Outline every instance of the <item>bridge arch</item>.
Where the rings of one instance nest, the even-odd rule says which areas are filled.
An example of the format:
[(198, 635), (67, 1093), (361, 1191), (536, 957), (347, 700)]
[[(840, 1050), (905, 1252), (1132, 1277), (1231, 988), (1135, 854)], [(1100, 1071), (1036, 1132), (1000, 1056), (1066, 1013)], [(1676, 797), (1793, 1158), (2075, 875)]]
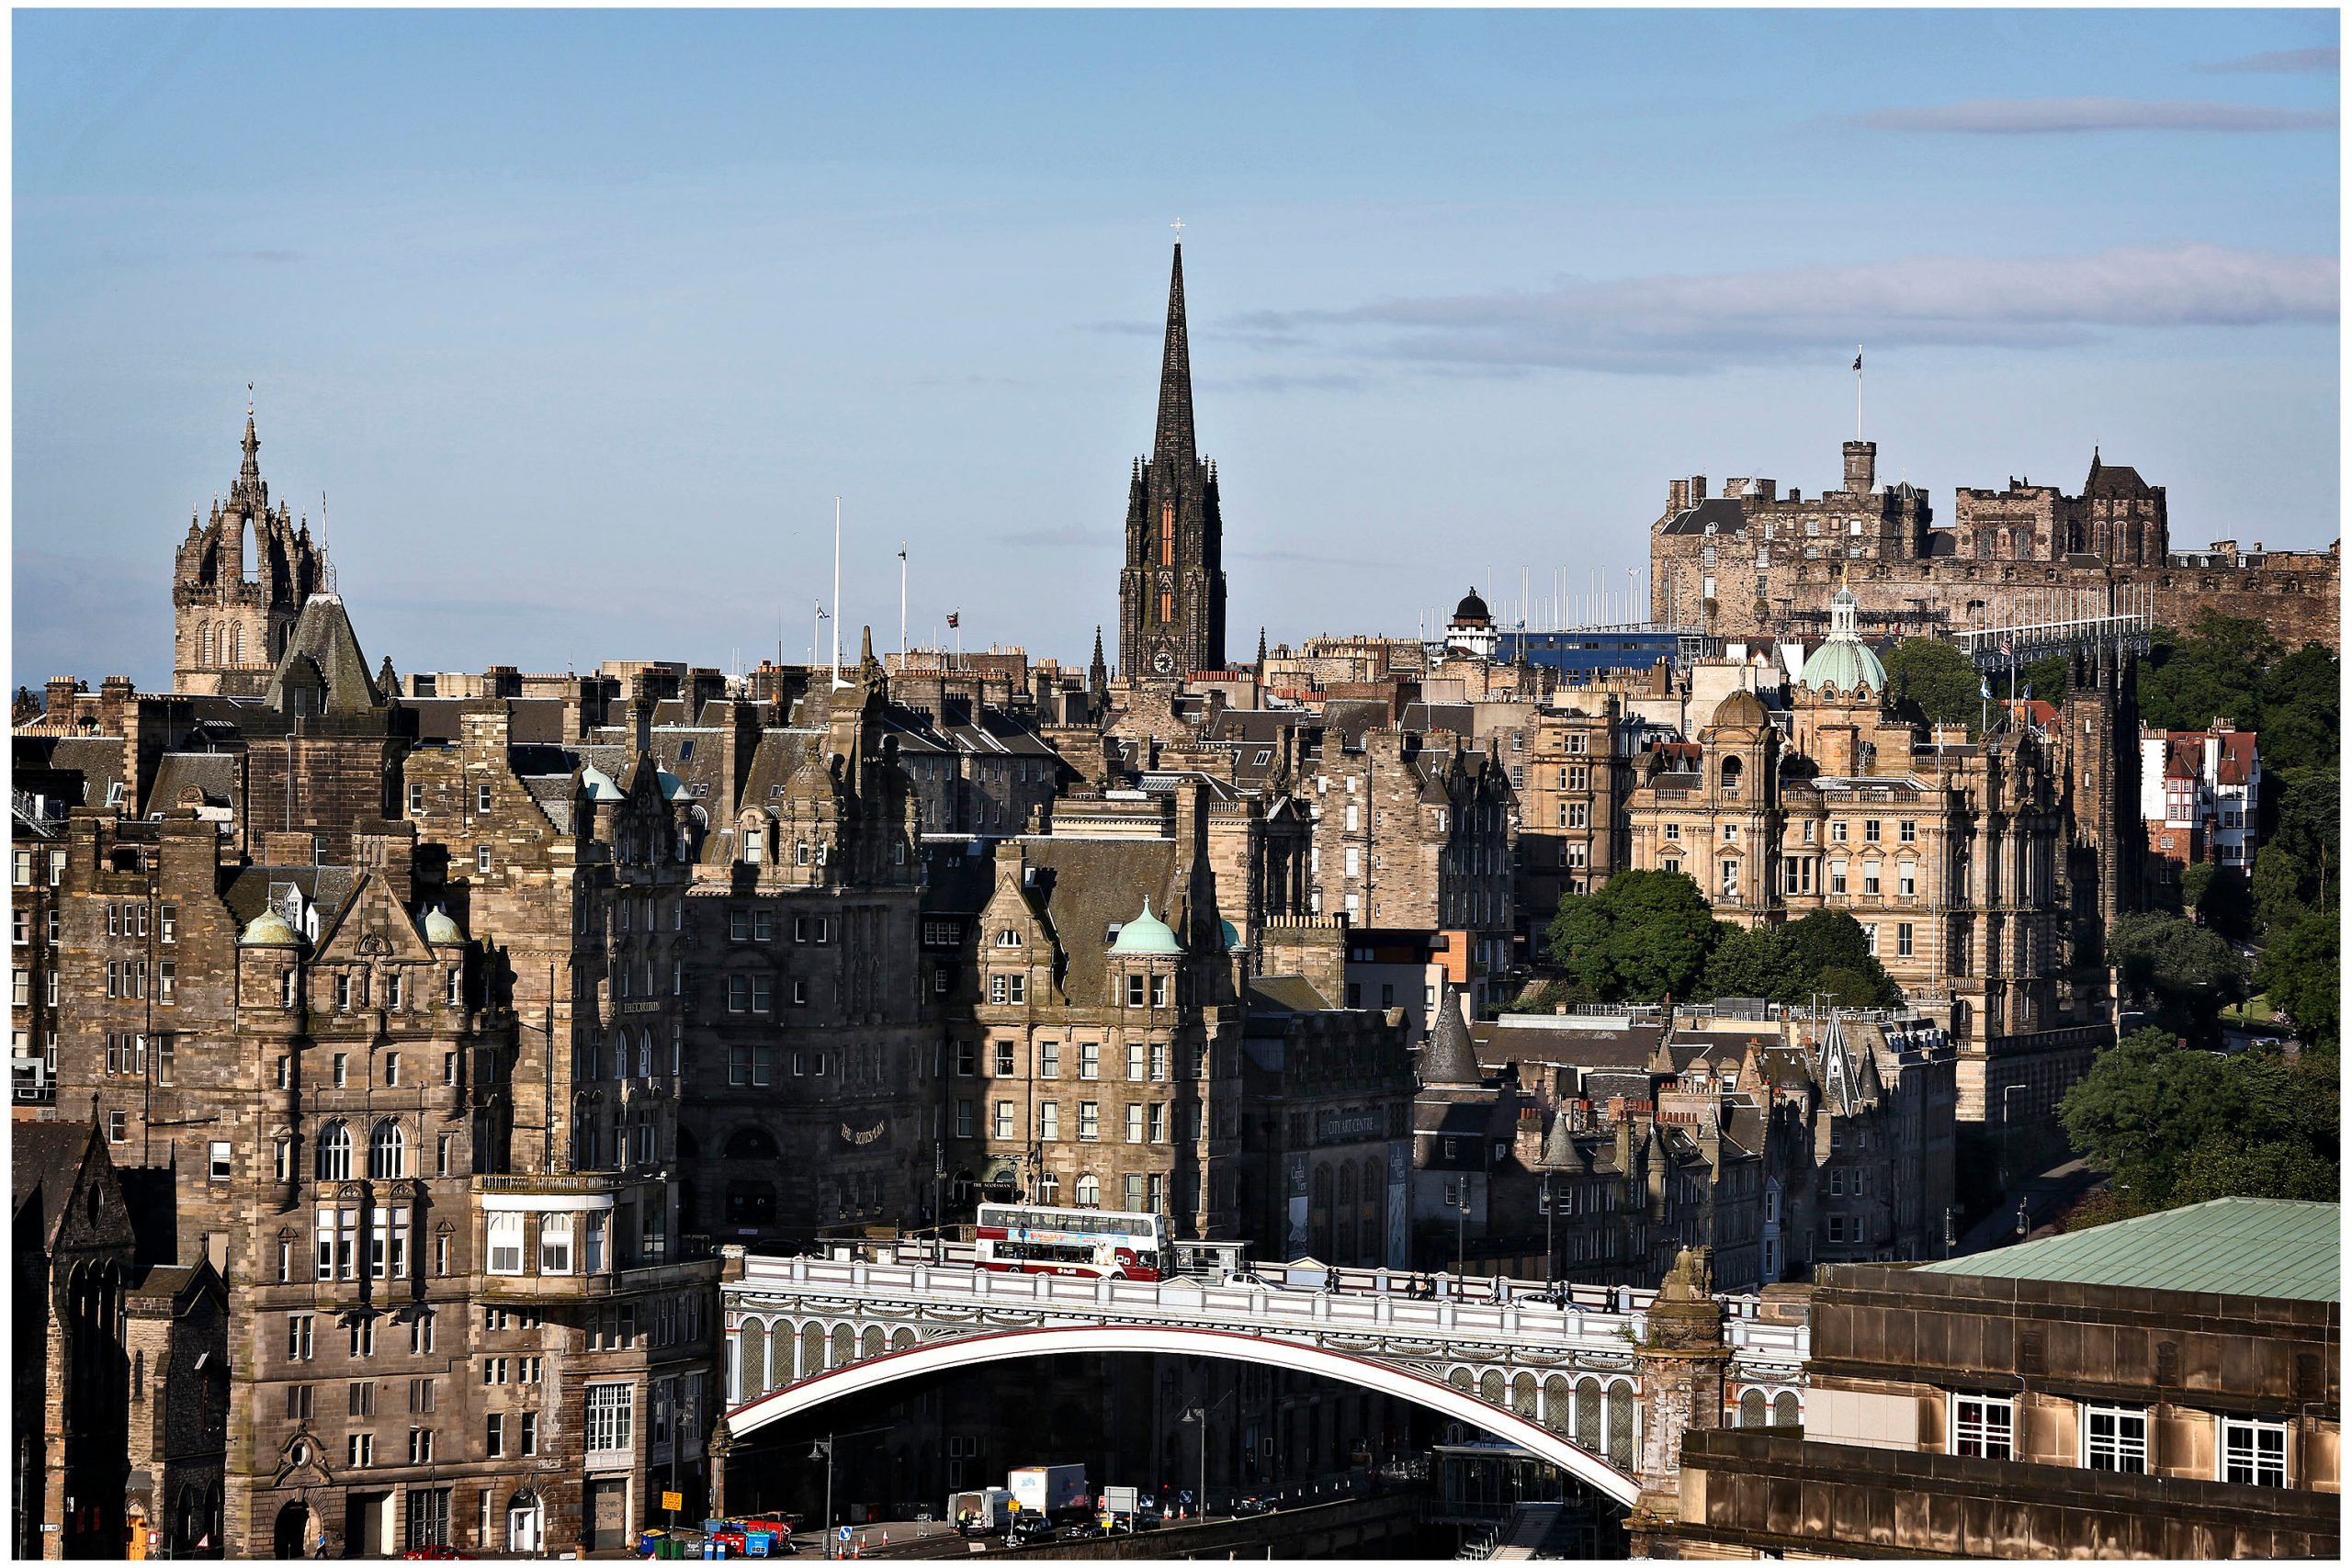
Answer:
[(992, 1331), (941, 1339), (842, 1365), (745, 1402), (728, 1415), (725, 1427), (734, 1439), (837, 1400), (916, 1376), (1047, 1355), (1113, 1352), (1209, 1357), (1319, 1375), (1392, 1395), (1504, 1438), (1537, 1454), (1621, 1505), (1632, 1506), (1639, 1494), (1634, 1477), (1568, 1441), (1565, 1435), (1454, 1385), (1382, 1360), (1283, 1338), (1208, 1328), (1131, 1325), (1082, 1325)]

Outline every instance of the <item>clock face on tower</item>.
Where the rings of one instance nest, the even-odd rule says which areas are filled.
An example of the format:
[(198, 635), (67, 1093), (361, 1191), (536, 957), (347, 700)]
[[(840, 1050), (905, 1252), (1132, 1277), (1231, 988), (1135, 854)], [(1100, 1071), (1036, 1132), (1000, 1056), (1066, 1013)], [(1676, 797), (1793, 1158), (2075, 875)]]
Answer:
[(1151, 658), (1152, 667), (1156, 672), (1165, 674), (1173, 671), (1175, 660), (1170, 649), (1163, 646), (1155, 649)]

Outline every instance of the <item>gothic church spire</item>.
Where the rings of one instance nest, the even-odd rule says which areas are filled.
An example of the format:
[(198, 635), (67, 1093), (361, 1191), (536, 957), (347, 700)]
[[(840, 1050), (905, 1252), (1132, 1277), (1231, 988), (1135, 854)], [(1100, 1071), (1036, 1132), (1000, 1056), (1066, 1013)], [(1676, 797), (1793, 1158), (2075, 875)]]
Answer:
[(1178, 463), (1186, 473), (1197, 459), (1180, 240), (1174, 248), (1153, 457), (1155, 464)]

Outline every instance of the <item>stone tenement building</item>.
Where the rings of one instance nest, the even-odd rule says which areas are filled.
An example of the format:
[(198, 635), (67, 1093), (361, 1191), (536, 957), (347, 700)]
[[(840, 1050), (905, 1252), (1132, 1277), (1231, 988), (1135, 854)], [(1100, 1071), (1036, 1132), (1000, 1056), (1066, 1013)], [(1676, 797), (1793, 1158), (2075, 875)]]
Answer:
[(2160, 624), (2186, 628), (2206, 609), (2263, 623), (2291, 649), (2311, 642), (2338, 648), (2339, 547), (2318, 551), (2242, 550), (2231, 540), (2194, 553), (2173, 548), (2164, 489), (2147, 484), (2132, 467), (2104, 464), (2096, 450), (2080, 494), (2013, 478), (2005, 491), (1956, 489), (1951, 525), (1934, 527), (1926, 497), (1906, 483), (1878, 487), (1873, 443), (1845, 443), (1843, 488), (1808, 500), (1770, 479), (1727, 479), (1723, 495), (1709, 497), (1703, 475), (1670, 480), (1667, 512), (1651, 525), (1652, 615), (1661, 625), (1696, 625), (1732, 639), (1792, 635), (1817, 628), (1829, 596), (1841, 582), (1855, 591), (1862, 617), (1876, 630), (1928, 636), (2008, 613), (2023, 592), (2108, 591), (2127, 585), (2144, 592)]
[(1120, 578), (1119, 673), (1126, 680), (1179, 680), (1226, 667), (1226, 582), (1222, 564), (1222, 523), (1216, 468), (1199, 459), (1195, 434), (1180, 243), (1173, 261), (1153, 450), (1134, 464), (1125, 526), (1125, 564)]
[(1839, 592), (1833, 636), (1809, 657), (1794, 691), (1792, 733), (1786, 738), (1754, 691), (1735, 690), (1699, 732), (1696, 771), (1655, 771), (1627, 799), (1632, 866), (1690, 874), (1722, 918), (1754, 926), (1792, 920), (1815, 910), (1845, 910), (1860, 920), (1875, 953), (1908, 998), (1950, 1002), (1950, 1032), (1959, 1045), (1960, 1115), (1976, 1122), (2000, 1116), (2043, 1123), (2111, 1026), (2101, 987), (2075, 970), (2075, 901), (2087, 896), (2068, 842), (2070, 784), (2064, 755), (2030, 734), (2002, 733), (1979, 745), (1941, 735), (1932, 741), (1885, 712), (1884, 671), (1857, 634), (1854, 597)]
[(196, 694), (255, 695), (273, 672), (293, 624), (313, 592), (328, 581), (325, 554), (282, 501), (273, 509), (257, 465), (258, 439), (250, 412), (243, 441), (243, 461), (225, 503), (217, 498), (202, 521), (194, 514), (175, 562), (173, 593), (175, 614), (173, 684), (177, 691)]
[(944, 1037), (935, 1068), (950, 1208), (987, 1195), (1166, 1214), (1176, 1235), (1227, 1240), (1240, 1235), (1242, 965), (1238, 931), (1220, 919), (1208, 831), (1208, 789), (1198, 784), (1145, 803), (1065, 801), (1053, 832), (988, 842), (932, 840), (926, 846), (929, 873), (922, 908), (925, 944), (947, 950)]

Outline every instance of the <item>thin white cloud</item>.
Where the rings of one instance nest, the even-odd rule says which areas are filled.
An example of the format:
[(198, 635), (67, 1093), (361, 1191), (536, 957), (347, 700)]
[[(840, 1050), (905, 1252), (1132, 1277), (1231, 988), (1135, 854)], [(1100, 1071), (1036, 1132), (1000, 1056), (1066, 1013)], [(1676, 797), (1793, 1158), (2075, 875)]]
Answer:
[(2335, 323), (2339, 308), (2336, 258), (2186, 245), (2117, 249), (2086, 255), (2029, 258), (1916, 256), (1854, 265), (1726, 274), (1566, 280), (1546, 289), (1376, 301), (1350, 310), (1260, 313), (1245, 326), (1346, 339), (1361, 352), (1441, 367), (1494, 372), (1531, 367), (1686, 374), (1733, 363), (1832, 352), (1838, 343), (1993, 344), (2043, 348), (2082, 342), (2103, 329)]
[(2340, 67), (2340, 50), (2334, 46), (2265, 51), (2196, 68), (2209, 73), (2335, 73)]
[(1853, 117), (1856, 123), (1875, 129), (1914, 132), (2004, 135), (2069, 134), (2115, 130), (2268, 131), (2334, 129), (2338, 123), (2337, 111), (2291, 109), (2211, 101), (2139, 100), (2087, 96), (2068, 98), (1990, 100), (1878, 110)]

